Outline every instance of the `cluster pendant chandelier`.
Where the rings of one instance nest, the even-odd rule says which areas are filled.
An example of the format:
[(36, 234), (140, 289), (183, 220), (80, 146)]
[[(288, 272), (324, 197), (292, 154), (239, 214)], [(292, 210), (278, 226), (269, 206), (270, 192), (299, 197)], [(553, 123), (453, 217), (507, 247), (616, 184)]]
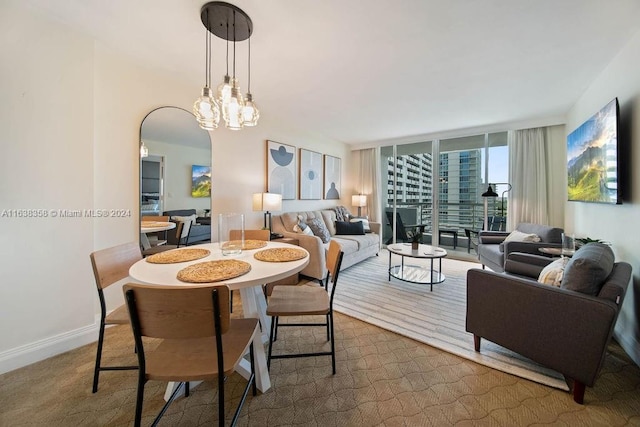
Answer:
[[(205, 85), (200, 96), (194, 103), (193, 111), (201, 128), (209, 131), (217, 128), (222, 115), (226, 128), (233, 130), (239, 130), (246, 126), (256, 126), (259, 118), (259, 111), (250, 92), (250, 80), (251, 50), (250, 39), (253, 29), (252, 21), (246, 13), (237, 7), (225, 2), (208, 2), (201, 9), (201, 20), (206, 29), (206, 54)], [(211, 86), (211, 34), (227, 41), (226, 58), (227, 70), (223, 80), (214, 92)], [(236, 42), (248, 40), (248, 93), (243, 97), (235, 71), (236, 67)], [(229, 76), (229, 42), (233, 42), (233, 61), (232, 76)]]

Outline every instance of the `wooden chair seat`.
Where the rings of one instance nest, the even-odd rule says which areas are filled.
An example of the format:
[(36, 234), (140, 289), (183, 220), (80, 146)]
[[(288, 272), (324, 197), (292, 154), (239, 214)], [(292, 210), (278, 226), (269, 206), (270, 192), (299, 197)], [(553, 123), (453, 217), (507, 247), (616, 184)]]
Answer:
[[(176, 340), (164, 339), (155, 350), (146, 350), (146, 375), (148, 380), (171, 381), (204, 381), (217, 379), (218, 374), (216, 344), (209, 336), (205, 338), (181, 339)], [(253, 318), (245, 319), (231, 319), (228, 332), (224, 334), (222, 339), (224, 351), (224, 374), (229, 375), (234, 372), (235, 367), (244, 355), (258, 328), (258, 320)]]
[(128, 311), (126, 305), (122, 305), (117, 308), (108, 314), (105, 319), (105, 324), (108, 325), (129, 324), (130, 323)]
[(267, 315), (272, 316), (281, 316), (286, 315), (290, 316), (303, 315), (326, 315), (330, 309), (330, 300), (329, 295), (323, 287), (307, 285), (302, 285), (298, 286), (275, 286), (269, 300), (267, 311)]

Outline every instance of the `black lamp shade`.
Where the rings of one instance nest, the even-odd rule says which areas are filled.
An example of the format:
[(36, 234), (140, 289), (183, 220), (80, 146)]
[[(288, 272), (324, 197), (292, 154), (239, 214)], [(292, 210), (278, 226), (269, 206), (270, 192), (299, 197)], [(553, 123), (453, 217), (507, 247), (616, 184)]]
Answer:
[(481, 196), (484, 197), (498, 197), (498, 195), (493, 189), (490, 183), (487, 190), (487, 191), (482, 194)]

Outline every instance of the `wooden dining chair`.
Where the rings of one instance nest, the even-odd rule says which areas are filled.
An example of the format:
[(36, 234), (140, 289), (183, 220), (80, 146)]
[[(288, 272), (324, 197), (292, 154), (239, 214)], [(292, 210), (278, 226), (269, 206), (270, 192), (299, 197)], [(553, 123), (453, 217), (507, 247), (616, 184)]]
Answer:
[[(172, 239), (168, 239), (168, 241), (173, 243), (156, 246), (152, 246), (151, 248), (145, 249), (142, 251), (142, 255), (145, 257), (158, 253), (170, 250), (179, 248), (181, 246), (180, 243), (183, 237), (186, 237), (186, 242), (188, 242), (189, 230), (185, 230), (185, 227), (190, 228), (191, 223), (187, 223), (180, 221), (178, 221), (174, 230), (169, 230), (169, 232), (176, 236)], [(184, 246), (188, 245), (185, 242)]]
[(96, 393), (98, 389), (99, 375), (101, 371), (138, 369), (138, 366), (101, 366), (101, 360), (105, 329), (106, 325), (126, 325), (130, 323), (127, 309), (124, 304), (107, 314), (104, 293), (104, 289), (121, 280), (128, 277), (130, 267), (142, 258), (138, 242), (130, 242), (113, 247), (96, 251), (90, 254), (90, 258), (97, 288), (101, 311), (99, 333), (94, 371), (94, 375), (92, 392)]
[[(160, 232), (147, 234), (147, 236), (153, 238), (149, 238), (149, 243), (150, 241), (151, 246), (157, 246), (162, 245), (167, 243), (166, 236), (166, 231), (162, 231)], [(141, 222), (169, 222), (169, 215), (165, 216), (141, 216)]]
[[(244, 240), (253, 240), (270, 241), (270, 232), (267, 228), (266, 230), (260, 229), (248, 229), (244, 231)], [(242, 230), (234, 229), (229, 231), (229, 240), (240, 240), (242, 237)], [(231, 291), (230, 302), (230, 309), (233, 313), (233, 291)]]
[[(198, 287), (148, 285), (129, 283), (123, 287), (132, 325), (140, 368), (138, 380), (135, 419), (134, 425), (139, 426), (141, 422), (145, 384), (150, 380), (180, 382), (151, 425), (156, 425), (168, 407), (184, 386), (187, 397), (189, 392), (188, 381), (218, 381), (218, 422), (221, 427), (225, 425), (225, 381), (233, 372), (249, 347), (251, 373), (230, 425), (235, 425), (250, 388), (255, 396), (257, 392), (255, 383), (253, 339), (258, 331), (258, 318), (230, 319), (229, 304), (229, 288), (225, 285)], [(147, 338), (154, 339), (153, 345), (145, 346)]]
[[(267, 364), (270, 368), (271, 359), (305, 357), (330, 355), (332, 359), (332, 373), (336, 374), (334, 327), (332, 306), (339, 273), (344, 254), (336, 240), (331, 240), (327, 256), (328, 273), (331, 278), (332, 287), (329, 294), (328, 287), (307, 285), (295, 286), (275, 286), (267, 304), (267, 315), (272, 317)], [(326, 326), (327, 339), (331, 344), (331, 350), (311, 353), (280, 354), (272, 355), (273, 342), (277, 340), (277, 329), (286, 326)], [(279, 323), (279, 318), (287, 316), (316, 316), (324, 314), (326, 322), (322, 323)]]

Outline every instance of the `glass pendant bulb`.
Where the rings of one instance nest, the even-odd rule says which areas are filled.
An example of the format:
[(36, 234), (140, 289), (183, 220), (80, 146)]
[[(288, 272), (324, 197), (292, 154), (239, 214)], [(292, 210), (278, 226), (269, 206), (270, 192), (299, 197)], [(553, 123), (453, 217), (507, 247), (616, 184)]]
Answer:
[(231, 90), (232, 86), (230, 76), (226, 74), (222, 83), (217, 87), (216, 98), (221, 107), (227, 99), (228, 100), (231, 95)]
[(244, 105), (244, 101), (239, 89), (240, 88), (234, 86), (231, 90), (231, 95), (227, 102), (223, 106), (222, 111), (226, 126), (229, 130), (240, 130), (243, 126), (243, 120), (242, 109)]
[(251, 93), (247, 93), (242, 111), (243, 121), (244, 126), (256, 126), (259, 118), (259, 111), (256, 104), (253, 100)]
[(207, 130), (213, 130), (217, 128), (220, 120), (220, 109), (217, 102), (212, 96), (213, 94), (211, 88), (205, 86), (202, 90), (202, 94), (195, 102), (193, 108), (193, 112), (201, 128)]

